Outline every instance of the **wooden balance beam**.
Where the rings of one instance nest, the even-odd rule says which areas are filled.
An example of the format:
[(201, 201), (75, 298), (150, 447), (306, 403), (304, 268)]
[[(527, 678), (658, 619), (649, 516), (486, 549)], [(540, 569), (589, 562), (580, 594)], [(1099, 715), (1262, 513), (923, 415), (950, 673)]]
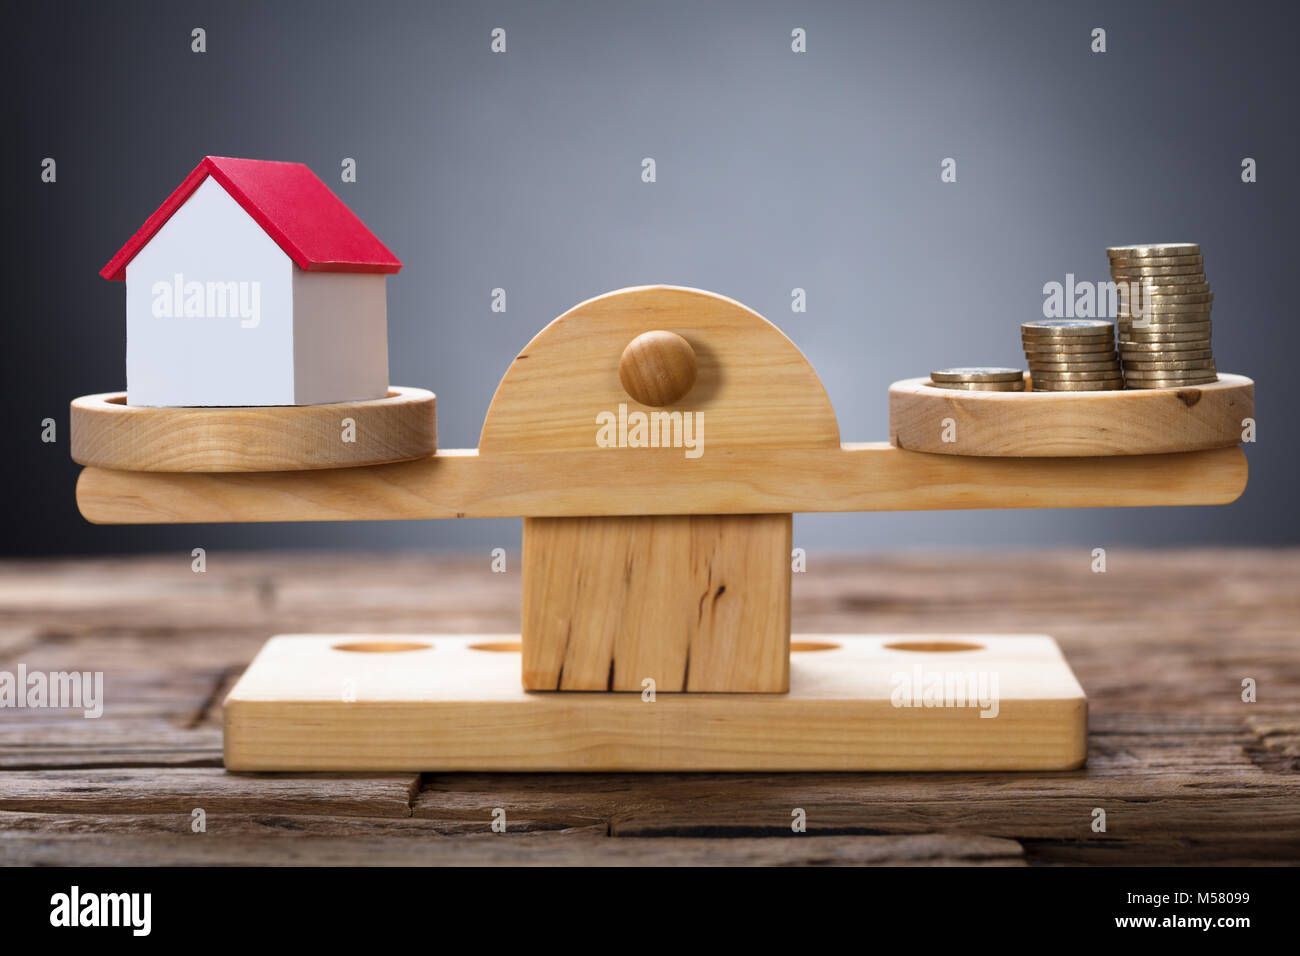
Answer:
[[(1227, 504), (1243, 493), (1248, 475), (1239, 435), (1253, 412), (1253, 382), (1232, 374), (1190, 389), (1066, 393), (970, 393), (933, 388), (920, 379), (891, 388), (891, 443), (844, 444), (826, 392), (804, 356), (774, 325), (733, 300), (696, 290), (657, 286), (622, 290), (582, 303), (544, 328), (510, 366), (489, 408), (477, 450), (437, 450), (433, 395), (403, 388), (376, 402), (300, 409), (160, 409), (127, 407), (120, 396), (93, 396), (73, 402), (73, 456), (85, 465), (76, 494), (83, 515), (97, 523), (249, 522), (523, 517), (524, 537), (521, 662), (449, 637), (273, 639), (226, 701), (226, 755), (231, 769), (860, 769), (1067, 768), (1083, 762), (1087, 700), (1050, 638), (967, 635), (944, 639), (847, 639), (822, 655), (790, 652), (790, 525), (792, 513)], [(998, 685), (998, 713), (948, 701), (953, 675)], [(899, 686), (938, 675), (939, 703), (912, 705)]]

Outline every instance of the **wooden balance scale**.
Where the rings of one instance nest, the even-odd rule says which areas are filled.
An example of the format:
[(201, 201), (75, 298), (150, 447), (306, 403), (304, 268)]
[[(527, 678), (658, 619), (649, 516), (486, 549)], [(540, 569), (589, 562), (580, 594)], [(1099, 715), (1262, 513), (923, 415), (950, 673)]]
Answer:
[(791, 531), (794, 513), (1229, 504), (1247, 485), (1242, 421), (1253, 416), (1253, 382), (1235, 374), (1192, 388), (1101, 392), (958, 392), (910, 379), (890, 387), (890, 442), (843, 444), (828, 395), (806, 358), (778, 328), (734, 300), (699, 290), (658, 286), (620, 290), (582, 303), (544, 328), (510, 364), (487, 413), (477, 450), (438, 450), (433, 394), (400, 387), (378, 402), (275, 408), (147, 408), (126, 406), (122, 394), (91, 396), (72, 402), (73, 459), (84, 465), (76, 495), (84, 517), (105, 524), (523, 517), (522, 624), (518, 635), (282, 635), (270, 639), (225, 701), (225, 763), (230, 770), (738, 771), (1071, 769), (1084, 764), (1087, 739), (1087, 699), (1052, 638), (1038, 635), (790, 635)]

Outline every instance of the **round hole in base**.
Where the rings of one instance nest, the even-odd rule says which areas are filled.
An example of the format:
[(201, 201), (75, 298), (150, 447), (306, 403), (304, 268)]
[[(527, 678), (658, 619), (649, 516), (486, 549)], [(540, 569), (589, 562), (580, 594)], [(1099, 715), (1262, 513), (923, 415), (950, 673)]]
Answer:
[(499, 642), (487, 642), (469, 645), (471, 650), (508, 653), (521, 653), (522, 649), (522, 645), (520, 641), (501, 641)]
[(790, 652), (804, 652), (823, 651), (839, 649), (841, 645), (833, 642), (819, 641), (791, 641), (790, 648)]
[(432, 645), (424, 643), (396, 641), (360, 641), (362, 642), (345, 643), (333, 645), (333, 649), (350, 652), (381, 653), (395, 653), (431, 649)]
[(937, 653), (971, 651), (984, 649), (983, 645), (971, 642), (957, 641), (899, 641), (886, 644), (886, 648), (894, 650)]

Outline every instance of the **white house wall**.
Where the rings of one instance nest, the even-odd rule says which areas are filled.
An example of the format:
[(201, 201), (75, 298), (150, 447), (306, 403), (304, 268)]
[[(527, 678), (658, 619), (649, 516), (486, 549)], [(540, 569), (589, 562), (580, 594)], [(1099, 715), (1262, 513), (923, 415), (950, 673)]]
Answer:
[[(295, 403), (293, 320), (293, 275), (299, 270), (269, 236), (213, 179), (207, 178), (126, 267), (128, 404), (138, 405), (270, 405)], [(191, 293), (202, 290), (200, 314), (187, 314), (199, 300), (183, 295), (180, 315), (162, 315), (169, 303), (160, 302), (161, 289), (174, 286), (178, 274)], [(225, 301), (226, 316), (219, 315), (225, 293), (237, 292), (242, 310)]]
[(293, 271), (295, 386), (295, 403), (308, 404), (383, 398), (388, 389), (388, 357), (386, 335), (386, 275), (379, 274), (306, 272), (295, 267)]

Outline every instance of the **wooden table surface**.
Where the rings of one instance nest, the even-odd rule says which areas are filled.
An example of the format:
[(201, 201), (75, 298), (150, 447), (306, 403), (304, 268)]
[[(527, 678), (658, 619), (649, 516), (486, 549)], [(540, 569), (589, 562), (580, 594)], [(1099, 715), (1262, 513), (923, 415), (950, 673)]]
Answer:
[[(1054, 773), (900, 774), (512, 774), (235, 775), (221, 766), (220, 706), (224, 695), (267, 636), (286, 631), (409, 632), (514, 632), (519, 627), (518, 557), (511, 554), (508, 573), (491, 573), (487, 555), (463, 557), (209, 553), (206, 573), (192, 573), (189, 556), (0, 563), (0, 671), (104, 671), (106, 705), (100, 720), (58, 710), (0, 710), (0, 864), (418, 864), (967, 863), (991, 865), (1297, 862), (1300, 851), (1300, 550), (1109, 551), (1107, 573), (1092, 573), (1088, 549), (1067, 552), (861, 557), (810, 555), (807, 572), (795, 575), (793, 615), (796, 632), (1040, 632), (1057, 637), (1091, 701), (1090, 756), (1086, 770)], [(791, 833), (791, 810), (806, 810), (807, 833)], [(1257, 703), (1241, 701), (1243, 678), (1257, 681)], [(506, 810), (507, 833), (490, 830), (495, 808)], [(204, 811), (207, 832), (192, 833), (193, 810)], [(1091, 830), (1097, 806), (1106, 811), (1106, 832)]]

